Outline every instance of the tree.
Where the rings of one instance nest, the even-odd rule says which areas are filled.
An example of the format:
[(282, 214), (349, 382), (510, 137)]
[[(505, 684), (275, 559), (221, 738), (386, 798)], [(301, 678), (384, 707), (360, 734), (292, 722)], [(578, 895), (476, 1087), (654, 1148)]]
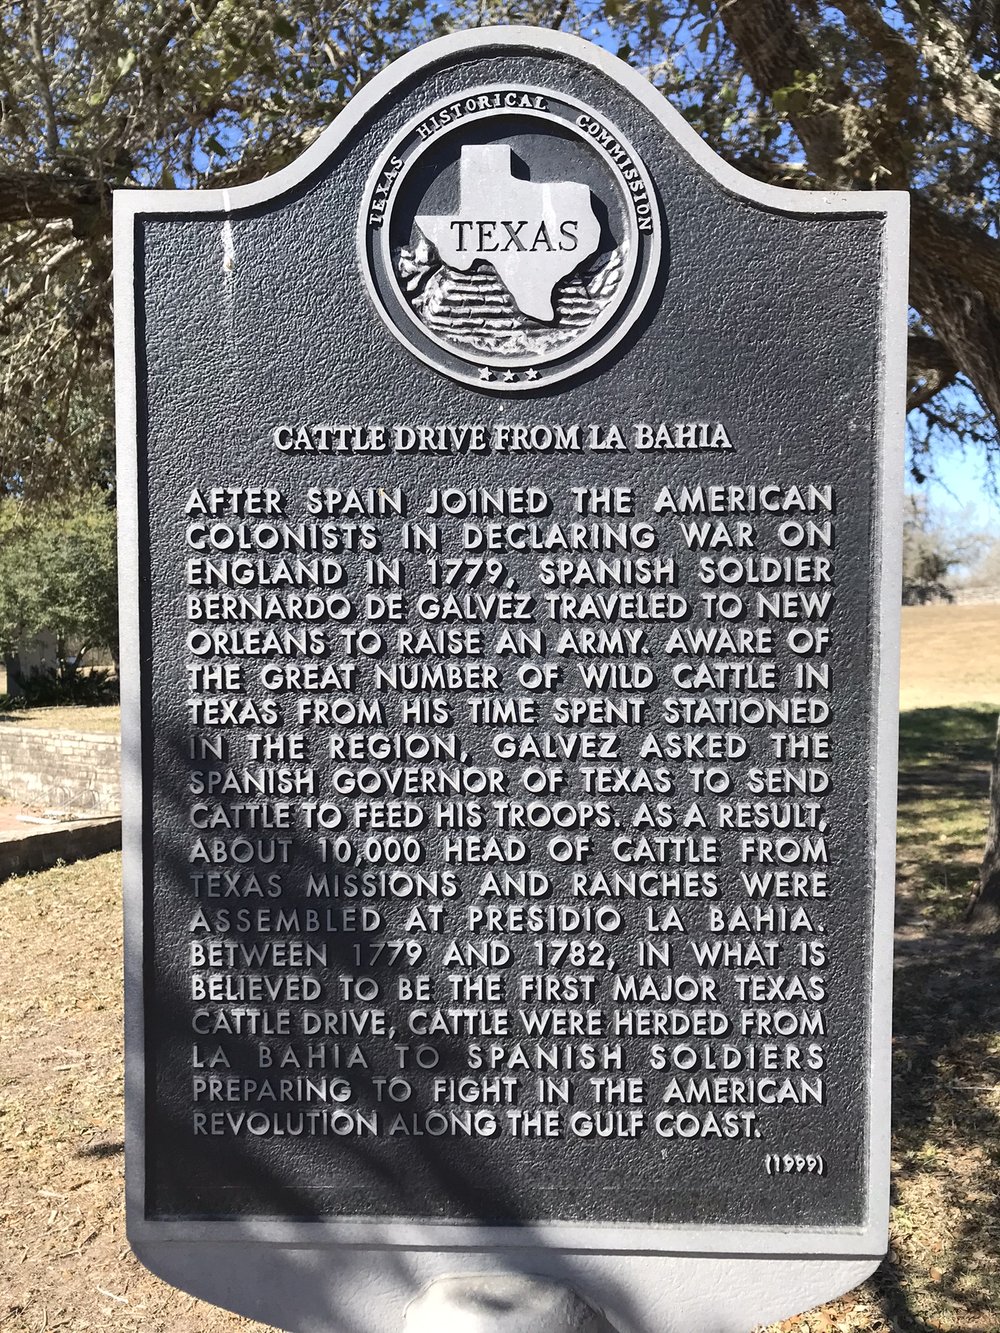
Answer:
[[(908, 188), (912, 202), (910, 292), (914, 313), (909, 349), (911, 422), (918, 450), (955, 431), (997, 450), (1000, 409), (1000, 246), (993, 223), (997, 199), (1000, 90), (990, 76), (999, 52), (994, 5), (983, 0), (701, 0), (695, 3), (611, 1), (629, 38), (658, 69), (657, 82), (687, 104), (688, 113), (720, 152), (745, 172), (777, 184), (836, 189)], [(979, 406), (953, 389), (968, 384)]]
[(1000, 931), (1000, 719), (998, 725), (990, 777), (990, 812), (984, 854), (980, 869), (978, 890), (969, 908), (968, 918), (975, 928), (986, 931)]
[[(666, 0), (607, 0), (623, 52), (644, 60), (659, 85), (676, 99), (717, 150), (738, 168), (771, 183), (809, 188), (910, 190), (912, 207), (908, 402), (914, 478), (921, 481), (926, 457), (947, 438), (958, 436), (985, 447), (995, 463), (1000, 455), (1000, 246), (995, 221), (1000, 188), (1000, 87), (995, 80), (1000, 44), (995, 0)], [(969, 913), (974, 922), (1000, 929), (1000, 728), (991, 781), (990, 823), (978, 897)]]
[(0, 648), (6, 655), (46, 632), (55, 637), (58, 671), (63, 680), (73, 676), (94, 648), (110, 648), (117, 658), (118, 609), (115, 511), (105, 496), (93, 493), (79, 497), (71, 508), (49, 504), (26, 505), (23, 501), (9, 498), (0, 503)]
[(1000, 197), (1000, 38), (995, 0), (534, 0), (463, 0), (446, 10), (435, 0), (369, 0), (364, 6), (320, 0), (298, 0), (287, 6), (231, 0), (17, 0), (0, 13), (0, 348), (8, 370), (0, 382), (0, 494), (28, 495), (111, 482), (110, 193), (117, 185), (234, 184), (270, 172), (293, 156), (392, 55), (450, 27), (517, 21), (572, 27), (611, 45), (650, 76), (724, 158), (760, 180), (807, 189), (909, 189), (912, 199), (909, 401), (914, 474), (919, 478), (932, 448), (956, 434), (1000, 458), (1000, 242), (994, 220)]
[(300, 0), (290, 7), (230, 0), (21, 0), (0, 9), (0, 354), (7, 371), (0, 375), (0, 493), (33, 496), (112, 483), (111, 193), (116, 187), (233, 184), (259, 177), (285, 163), (333, 118), (348, 95), (402, 44), (420, 39), (420, 0), (362, 5)]
[(924, 495), (911, 492), (907, 495), (904, 508), (902, 600), (904, 605), (921, 605), (936, 601), (952, 602), (960, 581), (958, 571), (968, 571), (984, 561), (991, 546), (990, 537), (972, 530), (967, 515), (955, 514), (935, 518)]
[(442, 30), (488, 22), (528, 21), (592, 32), (644, 69), (716, 149), (742, 171), (776, 184), (839, 189), (908, 188), (913, 197), (910, 364), (911, 425), (918, 454), (955, 431), (1000, 455), (1000, 242), (992, 221), (1000, 192), (1000, 88), (989, 74), (1000, 55), (993, 0), (571, 0), (469, 0), (446, 11), (427, 0), (350, 4), (300, 0), (288, 7), (234, 0), (22, 0), (0, 13), (0, 342), (9, 370), (0, 385), (0, 495), (110, 480), (110, 194), (118, 186), (227, 185), (258, 177), (285, 163), (336, 114), (345, 99), (393, 55)]
[[(1000, 245), (993, 226), (1000, 119), (1000, 91), (989, 76), (999, 50), (993, 5), (970, 0), (701, 0), (695, 5), (664, 3), (661, 13), (669, 22), (698, 11), (698, 42), (684, 44), (682, 59), (674, 60), (670, 81), (681, 88), (701, 85), (701, 98), (716, 97), (714, 145), (744, 170), (774, 183), (837, 189), (895, 188), (911, 190), (912, 222), (910, 293), (915, 315), (910, 341), (911, 407), (922, 421), (926, 438), (950, 426), (996, 446), (1000, 404)], [(961, 378), (972, 387), (983, 409), (978, 419), (945, 392)], [(646, 23), (646, 42), (656, 42), (652, 24)]]

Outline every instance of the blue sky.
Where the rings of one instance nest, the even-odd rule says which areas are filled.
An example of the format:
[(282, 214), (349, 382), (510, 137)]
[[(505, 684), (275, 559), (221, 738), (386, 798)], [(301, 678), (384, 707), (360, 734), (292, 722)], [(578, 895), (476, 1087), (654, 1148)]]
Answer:
[[(981, 447), (970, 446), (966, 448), (956, 445), (939, 451), (934, 461), (935, 475), (927, 480), (922, 488), (932, 512), (939, 514), (968, 510), (969, 525), (1000, 535), (1000, 498), (990, 489), (985, 458)], [(1000, 486), (1000, 474), (996, 482)]]

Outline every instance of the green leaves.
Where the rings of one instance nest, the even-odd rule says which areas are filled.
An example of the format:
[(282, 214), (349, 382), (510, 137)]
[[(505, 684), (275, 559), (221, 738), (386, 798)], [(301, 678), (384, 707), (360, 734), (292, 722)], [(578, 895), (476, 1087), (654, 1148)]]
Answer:
[(295, 25), (289, 20), (279, 15), (275, 15), (272, 19), (272, 29), (276, 36), (290, 42), (294, 42), (297, 35), (297, 31)]
[(115, 512), (105, 497), (91, 491), (57, 506), (51, 503), (33, 506), (11, 499), (0, 502), (0, 650), (10, 651), (46, 632), (76, 649), (100, 645), (114, 648), (117, 642), (117, 580)]
[[(22, 5), (0, 6), (0, 172), (67, 182), (65, 218), (42, 213), (11, 183), (0, 195), (12, 223), (0, 225), (0, 363), (11, 368), (0, 375), (0, 495), (106, 484), (111, 470), (110, 191), (121, 186), (183, 187), (239, 184), (278, 170), (326, 127), (345, 99), (396, 55), (446, 32), (493, 23), (536, 23), (590, 36), (646, 73), (714, 148), (742, 170), (778, 184), (830, 185), (803, 147), (802, 133), (832, 125), (843, 140), (830, 155), (839, 186), (908, 185), (992, 238), (1000, 194), (1000, 137), (973, 132), (948, 106), (954, 91), (941, 73), (901, 82), (902, 51), (929, 35), (939, 42), (956, 87), (993, 90), (1000, 81), (1000, 38), (995, 24), (973, 25), (965, 0), (909, 0), (902, 6), (868, 0), (847, 7), (860, 18), (853, 28), (843, 7), (784, 0), (580, 0), (459, 0), (447, 6), (422, 0), (295, 0), (295, 4), (238, 0), (45, 0), (40, 61)], [(788, 55), (770, 24), (774, 14), (789, 16), (804, 58)], [(755, 49), (742, 51), (732, 37), (736, 15), (753, 21)], [(88, 242), (54, 273), (44, 271), (72, 234)], [(15, 312), (4, 307), (5, 298), (24, 291), (29, 296)], [(952, 348), (972, 382), (979, 372)], [(941, 269), (941, 256), (930, 254), (923, 271)], [(794, 71), (773, 78), (775, 62)], [(955, 428), (978, 445), (983, 438)]]

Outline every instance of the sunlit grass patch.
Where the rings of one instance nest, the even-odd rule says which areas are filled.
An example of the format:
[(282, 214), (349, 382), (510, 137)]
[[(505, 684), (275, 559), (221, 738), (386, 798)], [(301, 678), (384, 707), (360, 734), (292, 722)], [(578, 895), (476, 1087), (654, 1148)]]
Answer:
[(901, 714), (897, 843), (897, 913), (900, 920), (954, 924), (962, 918), (976, 886), (988, 815), (989, 768), (996, 727), (996, 707), (988, 704), (974, 704), (958, 708), (914, 709)]
[(114, 734), (120, 730), (120, 708), (116, 705), (69, 705), (44, 708), (19, 709), (8, 711), (0, 711), (0, 727), (14, 725), (25, 727), (98, 734)]

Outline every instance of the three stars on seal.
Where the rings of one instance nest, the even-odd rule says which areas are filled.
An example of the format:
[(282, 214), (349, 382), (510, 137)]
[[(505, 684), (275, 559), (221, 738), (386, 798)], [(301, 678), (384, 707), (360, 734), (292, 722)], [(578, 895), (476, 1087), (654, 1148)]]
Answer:
[[(481, 381), (489, 382), (498, 378), (505, 383), (513, 383), (520, 382), (521, 377), (515, 371), (508, 369), (498, 376), (490, 366), (483, 366), (479, 368), (478, 377)], [(523, 379), (527, 381), (534, 381), (540, 378), (539, 373), (534, 367), (530, 367), (523, 375)]]

